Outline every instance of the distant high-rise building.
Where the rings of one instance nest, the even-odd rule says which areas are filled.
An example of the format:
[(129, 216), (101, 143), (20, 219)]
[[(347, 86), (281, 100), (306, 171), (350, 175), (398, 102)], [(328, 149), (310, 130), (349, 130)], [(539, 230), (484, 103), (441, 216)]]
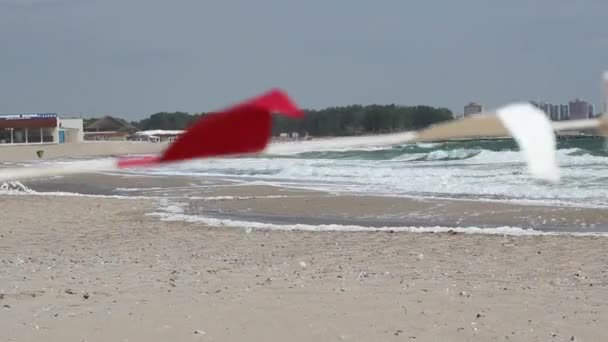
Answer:
[(549, 103), (544, 102), (540, 104), (540, 109), (548, 116), (550, 116), (550, 112), (551, 106)]
[(554, 120), (559, 120), (559, 105), (555, 105), (550, 103), (544, 102), (538, 103), (534, 102), (530, 102), (546, 114), (549, 119)]
[(559, 116), (559, 112), (560, 106), (558, 105), (551, 104), (550, 107), (549, 115), (551, 120), (556, 121), (560, 120)]
[(559, 120), (568, 120), (569, 118), (569, 106), (563, 104), (559, 106)]
[(589, 118), (589, 114), (593, 109), (589, 107), (591, 106), (588, 102), (578, 98), (569, 102), (569, 118), (573, 120), (580, 119), (585, 119)]
[(589, 118), (591, 118), (595, 116), (595, 109), (593, 104), (589, 104), (588, 109)]
[(478, 114), (483, 112), (483, 106), (474, 102), (471, 102), (465, 106), (464, 109), (464, 116), (466, 117), (472, 115)]

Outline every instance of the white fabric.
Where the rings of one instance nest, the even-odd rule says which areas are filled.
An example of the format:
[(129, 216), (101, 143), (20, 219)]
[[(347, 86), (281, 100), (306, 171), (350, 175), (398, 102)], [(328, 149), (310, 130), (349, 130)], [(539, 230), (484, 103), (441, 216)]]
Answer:
[(560, 173), (556, 157), (556, 136), (550, 121), (542, 111), (530, 104), (526, 103), (517, 103), (499, 109), (497, 112), (498, 117), (517, 142), (526, 160), (529, 172), (535, 177), (555, 183), (560, 181)]
[(607, 115), (608, 115), (608, 71), (605, 71), (603, 75), (603, 103), (602, 114)]

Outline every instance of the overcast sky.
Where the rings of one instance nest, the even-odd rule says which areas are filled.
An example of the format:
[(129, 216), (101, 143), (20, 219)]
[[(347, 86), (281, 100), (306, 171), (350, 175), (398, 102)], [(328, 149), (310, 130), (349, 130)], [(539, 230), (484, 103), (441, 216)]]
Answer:
[(491, 108), (513, 101), (537, 99), (564, 103), (575, 97), (587, 98), (598, 107), (600, 100), (600, 74), (608, 65), (608, 1), (604, 0), (372, 0), (0, 0), (0, 113), (37, 112), (82, 113), (86, 116), (113, 114), (135, 119), (160, 111), (211, 111), (276, 86), (286, 89), (302, 107), (313, 108), (351, 104), (388, 103), (442, 105), (460, 113), (468, 101), (477, 101)]

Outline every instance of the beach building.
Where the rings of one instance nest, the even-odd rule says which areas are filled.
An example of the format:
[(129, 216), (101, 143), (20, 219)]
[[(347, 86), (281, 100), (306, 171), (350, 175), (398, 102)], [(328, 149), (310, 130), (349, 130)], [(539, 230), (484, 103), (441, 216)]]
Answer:
[(185, 132), (184, 130), (149, 130), (145, 131), (141, 131), (137, 132), (133, 135), (135, 140), (144, 141), (159, 142), (163, 142), (167, 141), (172, 142), (176, 140), (179, 136)]
[(483, 106), (479, 104), (474, 102), (469, 102), (464, 108), (464, 112), (463, 116), (466, 117), (473, 115), (479, 114), (483, 112)]
[(58, 135), (58, 142), (63, 143), (67, 142), (69, 143), (76, 142), (80, 142), (84, 141), (83, 118), (59, 118)]
[(0, 144), (38, 144), (71, 143), (83, 141), (83, 119), (60, 118), (56, 113), (26, 113), (24, 114), (0, 114)]
[(111, 116), (105, 116), (96, 120), (85, 127), (84, 128), (84, 139), (87, 140), (124, 141), (132, 134), (138, 130), (136, 128), (124, 120), (119, 118), (115, 118)]

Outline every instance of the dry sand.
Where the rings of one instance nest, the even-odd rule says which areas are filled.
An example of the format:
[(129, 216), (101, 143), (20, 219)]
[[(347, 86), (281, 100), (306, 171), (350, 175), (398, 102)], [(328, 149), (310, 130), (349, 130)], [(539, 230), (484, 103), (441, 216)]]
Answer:
[(1, 196), (0, 239), (0, 341), (430, 341), (608, 341), (608, 269), (604, 257), (608, 242), (604, 237), (512, 237), (479, 235), (263, 231), (207, 227), (195, 223), (161, 222), (145, 213), (155, 211), (157, 201), (77, 197)]
[(167, 145), (167, 143), (158, 143), (127, 141), (108, 141), (98, 142), (88, 141), (80, 143), (52, 144), (24, 145), (16, 145), (12, 146), (4, 145), (0, 145), (0, 161), (5, 162), (11, 162), (35, 160), (39, 159), (36, 153), (39, 150), (44, 150), (44, 155), (42, 159), (50, 159), (66, 157), (76, 158), (79, 157), (102, 156), (129, 154), (137, 154), (160, 153)]

